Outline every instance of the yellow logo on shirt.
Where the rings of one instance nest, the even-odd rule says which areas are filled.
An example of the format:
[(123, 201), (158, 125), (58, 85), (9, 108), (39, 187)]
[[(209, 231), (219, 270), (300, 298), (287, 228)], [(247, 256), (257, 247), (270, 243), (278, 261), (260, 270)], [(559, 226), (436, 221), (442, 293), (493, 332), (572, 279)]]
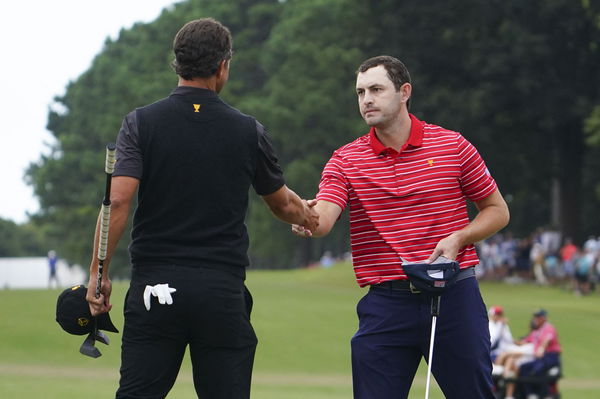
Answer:
[(193, 104), (194, 109), (194, 113), (195, 111), (196, 113), (200, 111), (199, 110), (201, 106), (201, 104)]
[(434, 160), (432, 159), (430, 159), (426, 162), (428, 162), (429, 166), (433, 166), (434, 162)]

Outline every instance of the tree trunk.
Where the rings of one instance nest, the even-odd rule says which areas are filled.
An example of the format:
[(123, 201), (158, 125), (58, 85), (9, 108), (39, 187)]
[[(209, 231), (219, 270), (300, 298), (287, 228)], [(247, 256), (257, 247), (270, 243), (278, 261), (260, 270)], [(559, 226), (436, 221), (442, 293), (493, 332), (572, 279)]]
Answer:
[(584, 148), (582, 127), (580, 122), (571, 120), (570, 123), (565, 125), (562, 132), (559, 153), (559, 168), (558, 172), (560, 192), (559, 194), (560, 206), (560, 226), (563, 238), (570, 237), (577, 242), (581, 240), (581, 212), (582, 206), (581, 202), (582, 198), (582, 173), (584, 153)]

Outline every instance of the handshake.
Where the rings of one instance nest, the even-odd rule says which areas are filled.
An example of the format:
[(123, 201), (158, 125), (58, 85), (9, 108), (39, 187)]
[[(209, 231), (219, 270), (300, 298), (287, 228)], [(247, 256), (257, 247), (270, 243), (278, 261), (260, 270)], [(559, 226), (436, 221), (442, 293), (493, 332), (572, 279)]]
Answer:
[(315, 233), (316, 233), (319, 226), (319, 222), (320, 216), (315, 207), (318, 201), (315, 199), (310, 200), (302, 200), (304, 213), (304, 221), (300, 224), (292, 224), (292, 232), (297, 235), (303, 237), (311, 237)]

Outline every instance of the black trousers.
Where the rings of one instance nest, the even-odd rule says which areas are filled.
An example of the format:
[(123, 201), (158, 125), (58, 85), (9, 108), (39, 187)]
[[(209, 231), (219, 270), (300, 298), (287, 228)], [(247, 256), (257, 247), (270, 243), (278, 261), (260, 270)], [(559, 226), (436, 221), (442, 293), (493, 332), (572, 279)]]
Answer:
[[(165, 266), (134, 266), (131, 284), (125, 300), (124, 314), (125, 318), (122, 342), (120, 386), (116, 394), (116, 399), (154, 399), (165, 398), (175, 382), (187, 346), (189, 345), (193, 371), (194, 386), (199, 397), (203, 399), (240, 399), (249, 398), (252, 369), (257, 339), (250, 322), (252, 299), (244, 284), (243, 273), (237, 275), (224, 270), (209, 268), (169, 265)], [(143, 300), (145, 285), (166, 284), (178, 290), (172, 294), (173, 305), (160, 305), (156, 297), (151, 297), (151, 309), (147, 312)]]

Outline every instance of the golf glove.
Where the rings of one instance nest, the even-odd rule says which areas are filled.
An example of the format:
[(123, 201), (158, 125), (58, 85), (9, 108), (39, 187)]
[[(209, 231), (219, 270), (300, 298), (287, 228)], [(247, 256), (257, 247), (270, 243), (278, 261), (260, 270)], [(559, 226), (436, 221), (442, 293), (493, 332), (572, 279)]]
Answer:
[(168, 284), (157, 284), (153, 286), (147, 285), (144, 292), (143, 296), (145, 307), (149, 311), (151, 307), (151, 296), (157, 297), (160, 305), (166, 304), (171, 305), (173, 301), (171, 293), (177, 292), (175, 288), (171, 288)]

